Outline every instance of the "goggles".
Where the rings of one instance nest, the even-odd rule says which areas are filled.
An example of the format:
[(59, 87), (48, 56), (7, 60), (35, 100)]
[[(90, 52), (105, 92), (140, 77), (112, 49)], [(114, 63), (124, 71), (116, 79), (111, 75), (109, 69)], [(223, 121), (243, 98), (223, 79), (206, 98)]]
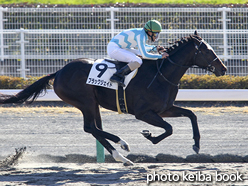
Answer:
[(153, 41), (158, 41), (160, 34), (160, 32), (152, 32), (152, 36), (151, 36), (153, 40), (153, 37), (155, 37), (155, 40)]

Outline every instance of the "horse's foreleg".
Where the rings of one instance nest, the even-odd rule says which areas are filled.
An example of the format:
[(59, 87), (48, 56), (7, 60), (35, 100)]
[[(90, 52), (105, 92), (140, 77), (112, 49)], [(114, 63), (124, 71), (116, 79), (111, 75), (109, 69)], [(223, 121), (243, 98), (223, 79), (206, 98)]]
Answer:
[(162, 134), (156, 137), (153, 137), (151, 133), (144, 131), (142, 133), (144, 136), (145, 137), (149, 140), (154, 144), (156, 144), (160, 142), (162, 140), (171, 135), (173, 130), (172, 131), (172, 126), (161, 118), (159, 115), (152, 111), (147, 111), (149, 112), (144, 112), (141, 114), (137, 114), (134, 116), (138, 119), (148, 123), (154, 126), (159, 127), (165, 129), (165, 132)]
[(172, 107), (161, 114), (159, 115), (162, 117), (180, 117), (184, 116), (190, 118), (192, 124), (193, 134), (193, 138), (195, 142), (195, 144), (193, 146), (193, 150), (197, 153), (199, 152), (200, 148), (200, 135), (198, 126), (197, 119), (196, 115), (190, 110), (182, 108), (176, 106), (172, 106)]

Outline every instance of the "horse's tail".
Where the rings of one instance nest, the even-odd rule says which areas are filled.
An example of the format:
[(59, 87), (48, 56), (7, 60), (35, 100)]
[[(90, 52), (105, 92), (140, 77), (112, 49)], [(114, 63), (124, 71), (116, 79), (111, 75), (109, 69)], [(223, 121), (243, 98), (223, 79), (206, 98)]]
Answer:
[[(0, 104), (17, 103), (23, 103), (27, 101), (31, 103), (36, 100), (43, 91), (46, 92), (46, 90), (49, 85), (49, 80), (51, 80), (55, 78), (57, 71), (56, 73), (48, 75), (42, 78), (30, 85), (26, 88), (15, 95), (12, 95), (0, 94)], [(27, 100), (31, 99), (31, 101), (29, 101)]]

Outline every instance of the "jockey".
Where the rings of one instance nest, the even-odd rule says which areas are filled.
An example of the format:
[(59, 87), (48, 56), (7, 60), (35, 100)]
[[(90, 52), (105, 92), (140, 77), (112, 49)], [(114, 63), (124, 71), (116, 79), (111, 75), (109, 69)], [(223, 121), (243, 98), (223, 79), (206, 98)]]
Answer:
[[(142, 65), (142, 58), (155, 59), (153, 60), (165, 58), (169, 56), (164, 50), (164, 47), (145, 44), (148, 39), (153, 42), (157, 41), (160, 33), (162, 29), (161, 25), (158, 21), (154, 20), (150, 20), (145, 24), (144, 28), (137, 28), (125, 30), (114, 37), (112, 39), (109, 43), (107, 47), (107, 52), (110, 57), (119, 61), (123, 61), (129, 63), (115, 73), (113, 75), (110, 79), (110, 81), (118, 83), (120, 86), (125, 87), (124, 81), (125, 79), (125, 75), (127, 75), (134, 70), (138, 68)], [(165, 52), (163, 54), (157, 54), (147, 53), (152, 51), (161, 52)]]

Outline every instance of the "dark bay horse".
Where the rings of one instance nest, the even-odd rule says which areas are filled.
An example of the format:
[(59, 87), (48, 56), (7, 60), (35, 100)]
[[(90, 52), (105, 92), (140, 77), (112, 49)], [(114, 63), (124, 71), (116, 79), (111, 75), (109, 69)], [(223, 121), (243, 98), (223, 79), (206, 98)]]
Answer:
[[(162, 119), (165, 117), (187, 117), (191, 120), (193, 132), (194, 143), (193, 148), (197, 154), (200, 148), (200, 137), (196, 115), (190, 110), (175, 106), (174, 102), (178, 92), (178, 82), (185, 73), (188, 68), (195, 66), (213, 72), (216, 76), (220, 76), (224, 75), (227, 69), (209, 45), (195, 32), (193, 35), (183, 38), (167, 49), (167, 53), (169, 54), (169, 58), (156, 60), (143, 60), (143, 64), (139, 69), (137, 75), (131, 81), (126, 89), (126, 100), (129, 114), (135, 115), (136, 118), (154, 126), (162, 128), (166, 131), (158, 136), (154, 136), (148, 131), (144, 130), (142, 134), (155, 145), (165, 138), (172, 134), (172, 126)], [(116, 100), (116, 91), (102, 87), (90, 85), (86, 84), (87, 77), (92, 66), (92, 60), (88, 59), (76, 59), (68, 64), (58, 71), (42, 78), (15, 95), (0, 95), (0, 104), (17, 103), (22, 103), (29, 100), (33, 101), (44, 91), (45, 91), (50, 80), (54, 79), (53, 87), (56, 94), (64, 101), (74, 106), (80, 110), (84, 117), (84, 128), (85, 132), (91, 133), (108, 151), (114, 158), (115, 160), (123, 162), (126, 165), (132, 165), (132, 162), (120, 154), (107, 140), (120, 144), (122, 149), (129, 151), (129, 146), (124, 140), (117, 136), (102, 130), (101, 123), (101, 118), (99, 109), (99, 105), (105, 108), (113, 111), (117, 111)]]

